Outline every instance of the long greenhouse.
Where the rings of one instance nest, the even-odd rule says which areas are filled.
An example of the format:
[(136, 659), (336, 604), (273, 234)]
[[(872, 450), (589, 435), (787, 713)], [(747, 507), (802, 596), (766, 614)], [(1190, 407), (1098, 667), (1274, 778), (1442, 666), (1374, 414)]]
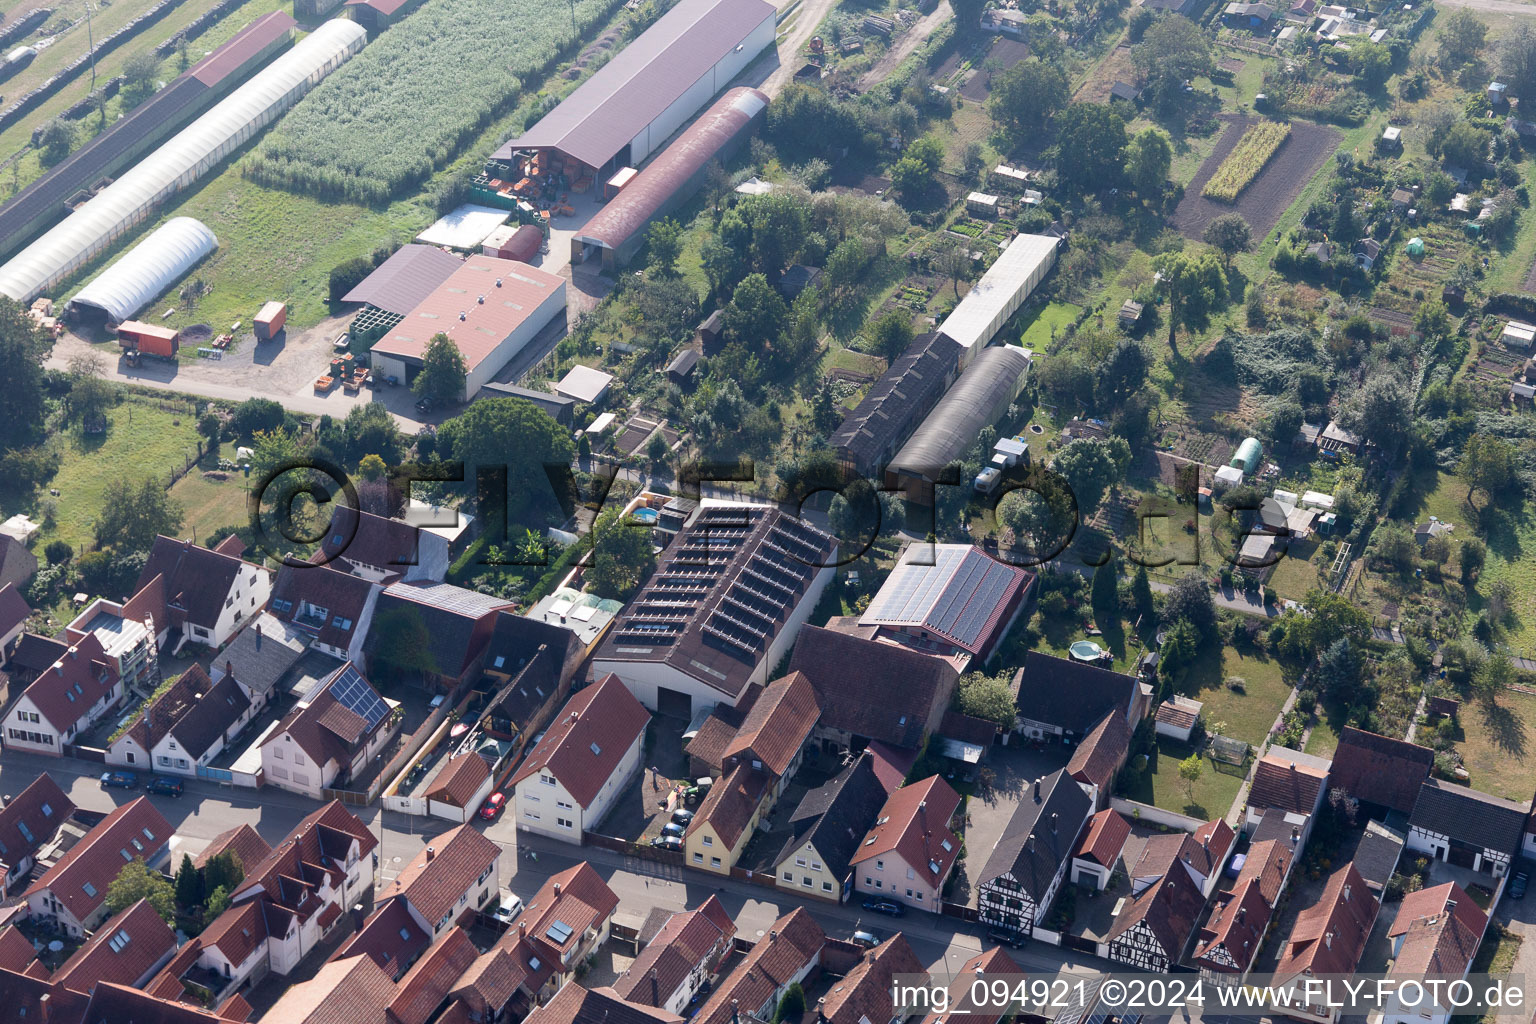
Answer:
[(183, 276), (202, 259), (217, 248), (218, 242), (212, 231), (199, 221), (189, 217), (177, 217), (160, 226), (78, 292), (71, 301), (70, 307), (86, 315), (115, 323), (129, 319)]
[(160, 203), (198, 179), (290, 107), (324, 77), (363, 47), (367, 32), (355, 22), (337, 19), (326, 22), (244, 85), (144, 159), (98, 195), (0, 267), (0, 292), (26, 304), (66, 279), (151, 215)]

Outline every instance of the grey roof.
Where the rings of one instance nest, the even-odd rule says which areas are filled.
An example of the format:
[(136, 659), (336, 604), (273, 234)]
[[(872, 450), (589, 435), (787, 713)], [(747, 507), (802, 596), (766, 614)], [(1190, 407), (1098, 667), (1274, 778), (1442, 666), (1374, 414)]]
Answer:
[(1054, 725), (1068, 732), (1083, 736), (1110, 710), (1117, 709), (1125, 714), (1135, 697), (1139, 685), (1135, 677), (1075, 661), (1031, 651), (1016, 676), (1016, 705), (1021, 716), (1036, 721)]
[(210, 674), (221, 672), (232, 675), (254, 693), (270, 693), (277, 683), (303, 655), (308, 645), (308, 637), (299, 629), (281, 621), (268, 612), (262, 612), (228, 644), (210, 667)]
[(1016, 594), (1027, 587), (1033, 575), (1020, 568), (1000, 562), (973, 545), (911, 543), (859, 619), (861, 625), (889, 626), (904, 629), (915, 627), (942, 636), (973, 655), (981, 654), (991, 643), (1013, 605)]
[(953, 340), (935, 331), (917, 337), (903, 354), (884, 373), (831, 437), (830, 446), (847, 457), (862, 472), (875, 472), (883, 468), (882, 462), (910, 436), (916, 424), (942, 397), (957, 364), (960, 348)]
[(401, 247), (342, 298), (342, 303), (365, 303), (402, 316), (408, 314), (445, 282), (463, 264), (460, 259), (434, 246), (415, 244), (408, 244)]
[(378, 598), (374, 619), (363, 649), (371, 657), (377, 653), (384, 633), (406, 621), (420, 623), (429, 639), (427, 655), (432, 672), (445, 676), (458, 676), (488, 645), (490, 629), (479, 630), (478, 623), (502, 609), (512, 607), (510, 602), (444, 583), (399, 583), (387, 586)]
[(822, 858), (829, 872), (840, 880), (847, 877), (852, 857), (858, 849), (867, 827), (885, 803), (887, 794), (873, 769), (872, 756), (866, 751), (829, 781), (806, 793), (790, 817), (791, 834), (773, 864), (781, 864), (807, 843), (811, 843)]
[(1527, 809), (1524, 805), (1505, 800), (1465, 787), (1430, 778), (1423, 783), (1409, 821), (1411, 826), (1444, 835), (1469, 846), (1515, 855), (1521, 844), (1527, 818)]
[(565, 396), (526, 388), (512, 384), (492, 381), (485, 384), (483, 389), (504, 397), (520, 398), (530, 402), (561, 424), (570, 425), (576, 400)]
[(550, 147), (599, 169), (678, 100), (766, 19), (775, 16), (775, 8), (762, 0), (682, 0), (523, 135), (501, 147), (492, 158), (505, 161), (517, 150)]
[(1052, 774), (1025, 786), (1024, 793), (1001, 838), (991, 852), (978, 878), (983, 885), (1007, 873), (1038, 903), (1061, 867), (1074, 851), (1079, 831), (1092, 809), (1091, 801), (1080, 785), (1061, 768)]
[(685, 348), (669, 363), (665, 370), (668, 375), (687, 376), (695, 369), (700, 357), (698, 350), (691, 348)]
[(1377, 890), (1383, 889), (1395, 870), (1405, 843), (1405, 838), (1380, 822), (1371, 819), (1366, 825), (1352, 860), (1356, 868), (1367, 883)]
[(250, 708), (250, 701), (235, 678), (226, 676), (198, 699), (170, 731), (191, 759), (200, 759), (212, 746), (216, 739), (227, 738), (230, 729)]
[(1030, 357), (1023, 349), (1012, 345), (986, 348), (979, 354), (890, 462), (889, 470), (932, 481), (951, 463), (960, 458), (974, 444), (983, 428), (998, 417), (1015, 394), (1020, 379), (1030, 366)]

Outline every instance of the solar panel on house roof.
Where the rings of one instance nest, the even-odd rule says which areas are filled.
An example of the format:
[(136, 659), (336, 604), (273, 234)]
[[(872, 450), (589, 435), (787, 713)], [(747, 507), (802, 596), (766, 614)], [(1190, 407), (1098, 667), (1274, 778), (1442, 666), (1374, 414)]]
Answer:
[(545, 935), (559, 945), (563, 945), (573, 935), (573, 928), (561, 921), (557, 920), (551, 924)]
[(338, 702), (364, 719), (371, 729), (389, 714), (388, 707), (353, 665), (349, 664), (343, 668), (328, 690)]

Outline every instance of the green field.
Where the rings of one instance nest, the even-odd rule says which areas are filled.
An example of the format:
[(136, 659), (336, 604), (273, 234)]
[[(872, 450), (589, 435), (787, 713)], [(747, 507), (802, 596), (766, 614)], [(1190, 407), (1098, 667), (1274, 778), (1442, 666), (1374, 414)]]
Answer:
[(1069, 303), (1053, 302), (1040, 309), (1033, 320), (1025, 327), (1020, 340), (1021, 346), (1040, 352), (1048, 351), (1051, 347), (1054, 339), (1082, 313), (1081, 307)]
[(211, 463), (206, 457), (198, 468), (187, 474), (171, 488), (170, 496), (182, 506), (186, 515), (181, 534), (202, 543), (215, 539), (214, 535), (229, 527), (247, 523), (249, 516), (246, 503), (247, 493), (244, 476), (237, 472), (230, 472), (226, 481), (219, 481), (206, 477), (203, 472)]
[(1527, 804), (1536, 785), (1536, 695), (1514, 691), (1504, 691), (1492, 707), (1476, 702), (1463, 702), (1459, 715), (1461, 738), (1457, 745), (1470, 778), (1470, 785), (1481, 791)]
[[(1202, 651), (1178, 685), (1179, 692), (1204, 703), (1204, 716), (1207, 729), (1257, 745), (1264, 741), (1292, 689), (1277, 660), (1241, 654), (1235, 650), (1208, 644)], [(1233, 675), (1245, 680), (1241, 692), (1228, 688), (1224, 681)]]
[(104, 435), (87, 437), (77, 427), (58, 436), (55, 442), (61, 446), (62, 463), (50, 486), (58, 491), (57, 497), (44, 496), (41, 501), (53, 501), (57, 506), (52, 527), (45, 524), (37, 539), (37, 549), (58, 538), (67, 542), (78, 552), (88, 550), (93, 542), (93, 526), (102, 506), (103, 495), (109, 481), (126, 478), (134, 483), (152, 475), (167, 480), (172, 470), (180, 470), (189, 454), (195, 453), (198, 437), (190, 409), (174, 413), (167, 408), (172, 402), (128, 396), (110, 412), (108, 428)]
[(1179, 763), (1190, 755), (1192, 747), (1166, 737), (1158, 737), (1158, 755), (1150, 761), (1147, 772), (1137, 772), (1129, 768), (1122, 772), (1120, 787), (1123, 794), (1130, 799), (1203, 819), (1212, 819), (1225, 816), (1240, 790), (1247, 769), (1226, 764), (1219, 767), (1207, 758), (1203, 772), (1190, 791), (1179, 772)]

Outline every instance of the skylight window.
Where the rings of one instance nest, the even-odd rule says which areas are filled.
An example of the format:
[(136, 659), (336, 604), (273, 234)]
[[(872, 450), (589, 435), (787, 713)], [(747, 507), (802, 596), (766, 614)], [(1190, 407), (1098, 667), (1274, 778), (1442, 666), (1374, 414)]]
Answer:
[(81, 886), (86, 895), (93, 898), (97, 895), (97, 891), (92, 883), (86, 882)]
[(601, 748), (595, 742), (590, 744), (590, 749), (594, 755), (601, 755)]
[(109, 940), (109, 946), (115, 952), (121, 952), (128, 945), (131, 940), (130, 936), (125, 930), (121, 930)]

